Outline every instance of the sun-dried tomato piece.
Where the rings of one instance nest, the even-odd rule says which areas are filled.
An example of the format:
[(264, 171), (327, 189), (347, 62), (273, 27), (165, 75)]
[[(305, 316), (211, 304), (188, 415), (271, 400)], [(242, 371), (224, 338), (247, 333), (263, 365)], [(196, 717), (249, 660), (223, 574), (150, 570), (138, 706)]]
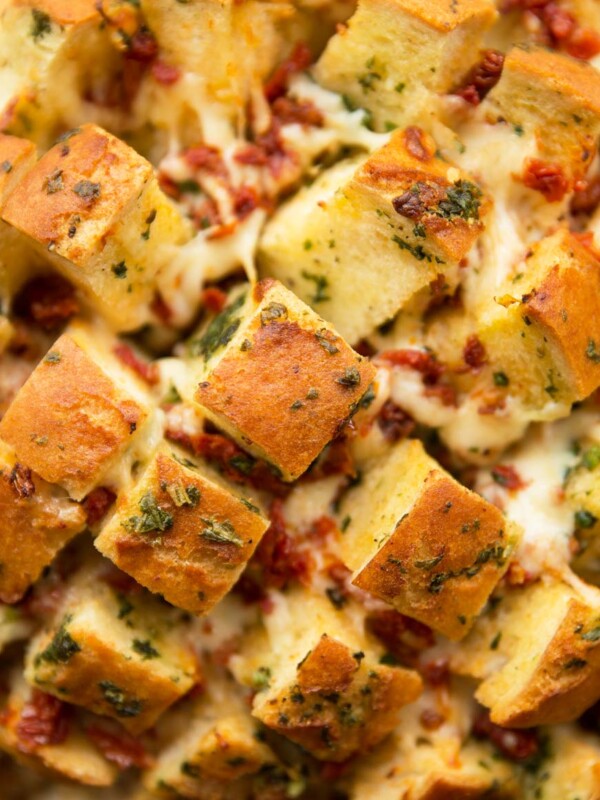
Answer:
[(569, 189), (569, 185), (567, 180), (560, 165), (536, 159), (527, 159), (523, 177), (523, 182), (527, 187), (540, 192), (545, 197), (548, 202), (556, 202), (561, 200)]
[(173, 316), (173, 311), (159, 292), (156, 292), (150, 305), (152, 311), (163, 324), (168, 325), (171, 323)]
[(57, 275), (46, 275), (34, 278), (21, 289), (14, 302), (15, 313), (37, 324), (46, 330), (52, 330), (63, 324), (71, 317), (79, 312), (80, 307), (75, 295), (75, 289), (67, 280)]
[(106, 487), (97, 487), (88, 494), (83, 501), (83, 506), (86, 512), (87, 520), (88, 525), (94, 525), (100, 521), (106, 514), (108, 510), (115, 500), (116, 496), (114, 492)]
[(504, 56), (499, 50), (489, 49), (483, 52), (480, 62), (474, 67), (466, 78), (463, 86), (455, 91), (454, 94), (458, 95), (472, 105), (478, 105), (499, 80), (502, 72), (504, 61)]
[(591, 178), (586, 180), (581, 188), (575, 187), (575, 191), (570, 203), (570, 209), (572, 214), (582, 214), (591, 215), (596, 209), (600, 203), (600, 175), (596, 175)]
[(437, 382), (445, 370), (444, 365), (440, 363), (432, 353), (415, 349), (405, 348), (407, 349), (386, 350), (379, 354), (378, 359), (386, 362), (394, 366), (400, 366), (412, 369), (422, 374), (426, 384), (433, 384)]
[(224, 308), (227, 301), (227, 294), (222, 289), (212, 286), (210, 287), (205, 287), (201, 293), (201, 302), (208, 310), (214, 313), (220, 313)]
[(194, 169), (219, 177), (227, 177), (228, 172), (220, 150), (218, 148), (207, 145), (199, 145), (186, 149), (182, 154), (185, 161)]
[(32, 477), (32, 472), (30, 468), (19, 462), (17, 462), (12, 469), (9, 475), (8, 480), (11, 487), (19, 498), (24, 499), (32, 496), (35, 492), (35, 486)]
[(232, 189), (233, 209), (236, 216), (239, 220), (244, 220), (261, 204), (257, 192), (253, 187), (247, 186), (242, 186), (233, 190)]
[(288, 59), (284, 61), (276, 68), (264, 87), (264, 93), (269, 103), (273, 103), (278, 98), (282, 96), (286, 93), (290, 79), (293, 75), (303, 71), (312, 63), (312, 54), (309, 47), (304, 43), (297, 43)]
[(30, 700), (23, 707), (16, 729), (16, 733), (19, 743), (19, 748), (25, 752), (32, 752), (39, 746), (59, 744), (65, 740), (69, 730), (67, 708), (64, 703), (53, 696), (43, 692), (38, 689), (33, 689)]
[(565, 44), (565, 49), (570, 56), (583, 60), (589, 60), (600, 53), (600, 35), (597, 31), (587, 28), (577, 27), (572, 33)]
[(481, 710), (474, 720), (472, 732), (475, 737), (491, 741), (504, 757), (517, 762), (525, 762), (538, 754), (540, 748), (539, 737), (535, 730), (514, 729), (500, 726), (492, 722), (488, 710)]
[(87, 726), (85, 732), (87, 736), (107, 760), (116, 764), (122, 771), (131, 767), (143, 769), (151, 767), (153, 763), (152, 757), (148, 754), (140, 741), (122, 729), (117, 730), (116, 726), (110, 730), (100, 724)]
[(122, 363), (134, 371), (143, 380), (150, 385), (156, 385), (159, 380), (159, 372), (156, 364), (149, 363), (140, 358), (130, 346), (124, 342), (120, 342), (113, 347), (113, 352)]
[(297, 100), (293, 98), (283, 96), (276, 99), (272, 106), (272, 113), (277, 119), (281, 125), (292, 124), (300, 124), (305, 126), (318, 127), (322, 127), (324, 123), (324, 118), (322, 112), (309, 100)]
[(157, 82), (163, 85), (168, 86), (175, 84), (181, 77), (181, 72), (179, 68), (173, 65), (167, 64), (159, 59), (156, 59), (151, 66), (151, 73)]
[(510, 490), (513, 491), (525, 488), (527, 484), (521, 477), (515, 467), (511, 465), (497, 465), (491, 469), (491, 475), (494, 481), (501, 486)]
[(356, 468), (350, 447), (350, 442), (346, 436), (341, 436), (330, 443), (325, 449), (314, 465), (310, 469), (302, 478), (303, 481), (311, 481), (318, 480), (333, 475), (345, 475), (351, 478), (356, 475)]
[(414, 419), (405, 411), (391, 400), (387, 400), (382, 407), (377, 417), (377, 423), (386, 440), (392, 442), (396, 442), (408, 436), (412, 433), (416, 426)]
[(129, 41), (125, 56), (128, 59), (143, 63), (148, 64), (154, 60), (158, 54), (159, 49), (157, 41), (152, 32), (145, 28), (139, 28), (133, 35)]
[(433, 633), (429, 627), (392, 609), (371, 611), (367, 617), (366, 625), (368, 630), (382, 642), (389, 653), (395, 657), (398, 661), (412, 666), (416, 665), (420, 654), (433, 645), (435, 641)]
[(404, 141), (406, 149), (414, 158), (425, 162), (431, 160), (433, 153), (428, 146), (425, 132), (420, 128), (416, 126), (408, 126), (404, 132)]
[(467, 338), (463, 351), (463, 358), (466, 364), (474, 370), (479, 370), (486, 362), (487, 354), (484, 345), (475, 333)]
[(450, 678), (450, 673), (449, 660), (445, 657), (439, 657), (423, 663), (420, 667), (421, 673), (426, 682), (435, 687), (448, 685)]

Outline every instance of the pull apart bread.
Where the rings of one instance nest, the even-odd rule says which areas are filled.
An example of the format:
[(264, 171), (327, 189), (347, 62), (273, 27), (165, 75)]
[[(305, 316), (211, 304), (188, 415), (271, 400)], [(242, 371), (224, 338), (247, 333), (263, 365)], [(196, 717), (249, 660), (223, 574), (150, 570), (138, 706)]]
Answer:
[(0, 771), (3, 800), (293, 800), (600, 800), (600, 163), (600, 10), (589, 0), (0, 0)]

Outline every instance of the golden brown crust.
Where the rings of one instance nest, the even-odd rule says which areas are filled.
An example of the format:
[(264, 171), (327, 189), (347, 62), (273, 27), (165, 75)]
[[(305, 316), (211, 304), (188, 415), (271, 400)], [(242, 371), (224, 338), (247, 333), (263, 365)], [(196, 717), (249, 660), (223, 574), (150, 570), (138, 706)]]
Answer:
[(394, 605), (398, 610), (432, 627), (452, 639), (460, 639), (467, 633), (488, 597), (507, 567), (514, 540), (500, 511), (477, 495), (463, 487), (441, 471), (434, 469), (429, 474), (412, 508), (401, 518), (392, 534), (371, 559), (353, 578), (353, 583)]
[(153, 174), (151, 165), (123, 142), (94, 125), (86, 124), (49, 150), (16, 188), (6, 204), (3, 213), (4, 220), (52, 251), (78, 265), (83, 265), (89, 258), (103, 249), (106, 241), (127, 205), (138, 196)]
[[(356, 752), (363, 752), (373, 747), (396, 726), (400, 707), (418, 698), (422, 688), (421, 680), (416, 672), (399, 668), (364, 663), (364, 653), (354, 653), (345, 645), (324, 635), (307, 657), (309, 661), (308, 674), (303, 674), (304, 661), (299, 664), (297, 672), (297, 684), (288, 686), (253, 712), (264, 724), (299, 744), (317, 758), (335, 762), (344, 761)], [(314, 666), (320, 662), (329, 674), (320, 681), (314, 681)], [(352, 676), (348, 673), (351, 659), (354, 663)], [(331, 685), (341, 687), (331, 692), (327, 687)]]
[[(231, 345), (218, 364), (199, 385), (195, 399), (211, 413), (223, 418), (239, 432), (242, 446), (256, 445), (281, 471), (286, 479), (294, 479), (305, 471), (328, 443), (341, 429), (368, 388), (375, 375), (374, 367), (350, 348), (341, 337), (319, 324), (319, 318), (304, 305), (301, 317), (297, 312), (300, 302), (279, 284), (274, 282), (266, 291), (260, 288), (263, 298), (250, 325), (244, 332), (249, 344), (243, 351), (239, 345)], [(279, 302), (287, 299), (294, 302), (294, 307)]]
[(102, 475), (127, 446), (136, 430), (146, 420), (147, 412), (138, 402), (118, 387), (70, 335), (64, 333), (55, 344), (18, 393), (0, 424), (0, 437), (13, 447), (19, 458), (49, 482), (59, 484), (78, 500), (101, 479)]
[(548, 725), (572, 721), (578, 717), (600, 697), (600, 636), (599, 617), (595, 614), (590, 621), (590, 607), (574, 598), (569, 604), (565, 617), (540, 658), (535, 670), (522, 691), (508, 703), (501, 703), (491, 708), (491, 719), (498, 724), (516, 727), (531, 727), (537, 725)]
[(52, 20), (61, 25), (69, 25), (81, 23), (96, 19), (100, 22), (101, 18), (98, 9), (98, 4), (97, 0), (11, 0), (14, 7), (34, 8), (49, 15)]
[[(13, 603), (19, 600), (32, 583), (39, 578), (44, 568), (50, 564), (56, 554), (74, 536), (85, 527), (86, 519), (83, 508), (62, 496), (52, 496), (50, 488), (34, 474), (29, 472), (23, 465), (3, 463), (0, 469), (0, 508), (2, 515), (2, 526), (0, 530), (0, 602)], [(19, 475), (25, 475), (28, 483), (19, 485)]]
[[(235, 495), (215, 483), (198, 469), (186, 467), (168, 448), (163, 448), (154, 458), (139, 484), (119, 497), (115, 515), (94, 542), (96, 547), (120, 568), (153, 592), (161, 594), (169, 603), (197, 614), (206, 613), (232, 588), (255, 549), (269, 523), (254, 504)], [(159, 507), (169, 515), (171, 524), (165, 531), (139, 532), (130, 528), (129, 521), (141, 515), (140, 502), (149, 492)], [(209, 532), (217, 524), (217, 533), (212, 539), (201, 534), (203, 530)], [(227, 528), (222, 541), (218, 541), (218, 531), (224, 524)]]
[[(382, 201), (394, 201), (393, 222), (400, 222), (400, 217), (413, 232), (408, 238), (416, 247), (419, 243), (425, 250), (433, 252), (443, 259), (458, 262), (466, 255), (484, 228), (482, 219), (490, 208), (490, 201), (481, 195), (479, 188), (466, 175), (434, 155), (436, 147), (434, 140), (417, 127), (394, 133), (389, 143), (372, 154), (355, 175), (351, 184), (377, 193)], [(448, 205), (448, 192), (467, 185), (474, 188), (477, 210), (475, 216), (468, 219), (456, 214), (452, 215), (440, 209), (440, 203)], [(421, 229), (418, 235), (414, 234), (414, 228), (417, 224)], [(408, 209), (402, 214), (402, 205)]]
[(28, 140), (0, 133), (0, 210), (2, 209), (9, 194), (23, 177), (26, 171), (32, 168), (35, 162), (36, 152), (35, 145)]
[(505, 73), (513, 71), (529, 77), (533, 82), (540, 80), (546, 83), (554, 90), (574, 100), (595, 114), (600, 114), (600, 76), (595, 69), (583, 61), (544, 49), (533, 47), (513, 47), (505, 57), (504, 68)]
[(493, 21), (497, 14), (494, 4), (488, 0), (443, 0), (415, 2), (411, 0), (383, 0), (401, 11), (411, 15), (433, 28), (441, 32), (448, 32), (472, 20), (482, 20), (489, 24)]
[(555, 264), (546, 274), (543, 280), (523, 303), (525, 314), (541, 326), (545, 336), (552, 341), (567, 363), (570, 371), (569, 382), (576, 400), (587, 396), (600, 385), (600, 359), (596, 347), (600, 350), (600, 264), (597, 258), (566, 230), (560, 242), (560, 252), (556, 255), (564, 262)]
[(414, 800), (510, 800), (517, 797), (515, 792), (510, 790), (506, 791), (499, 787), (495, 787), (483, 778), (474, 776), (462, 775), (452, 776), (446, 776), (432, 777), (423, 790), (414, 795)]

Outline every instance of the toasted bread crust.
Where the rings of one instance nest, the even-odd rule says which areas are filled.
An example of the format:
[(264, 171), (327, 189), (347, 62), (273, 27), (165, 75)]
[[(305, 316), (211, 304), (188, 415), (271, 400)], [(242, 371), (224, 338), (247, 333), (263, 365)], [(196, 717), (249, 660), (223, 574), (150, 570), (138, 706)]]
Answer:
[[(119, 499), (115, 515), (94, 542), (96, 547), (120, 568), (150, 590), (163, 595), (168, 602), (194, 613), (206, 613), (230, 590), (257, 546), (269, 523), (257, 508), (216, 484), (196, 470), (183, 466), (166, 448), (158, 454), (136, 489), (128, 492)], [(128, 519), (140, 513), (139, 500), (150, 491), (159, 507), (171, 515), (172, 525), (163, 535), (134, 532), (125, 527)], [(236, 542), (215, 541), (201, 535), (207, 521), (232, 525)], [(174, 496), (178, 488), (186, 493), (183, 504), (176, 505)], [(193, 504), (187, 498), (190, 489), (198, 492), (199, 501)]]
[[(256, 445), (283, 472), (286, 479), (296, 478), (306, 470), (326, 445), (341, 429), (368, 388), (375, 375), (374, 366), (350, 349), (341, 337), (320, 324), (320, 319), (306, 308), (303, 319), (298, 320), (284, 305), (280, 316), (271, 318), (268, 301), (276, 284), (271, 283), (258, 289), (261, 305), (245, 334), (250, 344), (244, 351), (231, 346), (217, 365), (199, 386), (195, 396), (196, 400), (211, 413), (224, 417), (240, 432), (242, 445)], [(292, 295), (277, 284), (278, 300)], [(268, 407), (270, 414), (262, 413)]]
[(514, 543), (501, 512), (482, 498), (461, 486), (436, 468), (427, 475), (422, 491), (410, 511), (400, 520), (392, 534), (371, 559), (353, 578), (353, 583), (394, 605), (398, 610), (427, 624), (452, 639), (460, 639), (466, 634), (506, 568)]
[[(356, 752), (371, 749), (395, 727), (399, 709), (417, 698), (422, 688), (422, 681), (416, 672), (399, 668), (376, 665), (367, 666), (345, 645), (324, 634), (306, 659), (297, 667), (297, 685), (287, 687), (253, 712), (264, 724), (302, 746), (318, 758), (336, 762), (343, 761)], [(319, 668), (324, 671), (320, 678), (316, 675)]]
[(1, 211), (10, 193), (28, 170), (32, 168), (35, 162), (36, 149), (33, 143), (25, 139), (0, 133), (0, 211)]
[(92, 124), (86, 124), (48, 151), (18, 185), (7, 202), (2, 215), (4, 220), (46, 247), (77, 265), (82, 265), (93, 255), (103, 249), (106, 240), (128, 203), (138, 196), (153, 174), (151, 165), (120, 140)]
[(104, 472), (123, 451), (138, 428), (146, 418), (147, 413), (138, 402), (121, 390), (68, 334), (63, 334), (42, 361), (19, 392), (0, 423), (0, 437), (13, 447), (19, 458), (49, 482), (59, 484), (78, 500), (102, 477)]
[(435, 2), (406, 0), (380, 0), (383, 2), (403, 12), (412, 16), (438, 31), (446, 33), (472, 20), (481, 20), (491, 24), (497, 14), (494, 4), (486, 0), (482, 2), (476, 0), (439, 0)]

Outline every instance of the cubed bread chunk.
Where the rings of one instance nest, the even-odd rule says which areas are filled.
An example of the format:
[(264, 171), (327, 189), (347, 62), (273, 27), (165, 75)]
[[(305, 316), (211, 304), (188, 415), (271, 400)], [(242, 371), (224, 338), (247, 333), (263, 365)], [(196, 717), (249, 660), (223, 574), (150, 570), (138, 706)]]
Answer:
[(93, 488), (99, 484), (109, 469), (137, 444), (152, 421), (150, 397), (140, 381), (117, 360), (110, 350), (111, 337), (83, 324), (74, 324), (55, 343), (17, 394), (0, 424), (0, 437), (14, 449), (18, 458), (47, 481), (63, 487), (74, 499), (81, 499)]
[(489, 304), (489, 310), (481, 314), (479, 336), (486, 349), (492, 370), (506, 375), (512, 393), (519, 395), (529, 407), (538, 408), (554, 403), (568, 406), (588, 396), (600, 385), (600, 273), (598, 259), (566, 229), (561, 229), (533, 246), (522, 271), (498, 289), (495, 304)]
[[(0, 300), (1, 308), (6, 311), (15, 292), (25, 281), (30, 274), (36, 259), (24, 237), (7, 224), (0, 220)], [(16, 185), (34, 165), (36, 160), (36, 150), (34, 144), (28, 140), (0, 133), (0, 213)]]
[[(453, 658), (453, 667), (458, 671), (484, 679), (476, 692), (476, 699), (489, 708), (492, 721), (500, 725), (519, 727), (561, 723), (574, 720), (600, 697), (600, 600), (596, 591), (589, 587), (584, 598), (568, 585), (548, 577), (540, 582), (506, 592), (492, 610), (481, 619), (461, 649)], [(495, 648), (489, 647), (494, 640)]]
[(540, 793), (545, 800), (563, 800), (567, 797), (597, 799), (600, 795), (600, 748), (596, 735), (583, 732), (577, 724), (556, 726), (542, 729), (542, 735), (546, 742), (546, 748), (551, 757), (544, 760), (543, 770), (532, 771), (526, 776), (523, 788), (525, 800), (538, 800)]
[(426, 0), (360, 0), (356, 14), (330, 40), (314, 71), (319, 83), (348, 97), (353, 103), (371, 111), (376, 130), (386, 130), (388, 125), (399, 126), (431, 119), (436, 115), (435, 99), (437, 94), (445, 92), (456, 86), (477, 60), (479, 45), (485, 33), (496, 17), (495, 4), (486, 0), (445, 0), (431, 4)]
[(156, 764), (145, 773), (143, 781), (147, 789), (161, 796), (170, 797), (175, 793), (179, 796), (196, 800), (204, 797), (203, 790), (207, 783), (215, 785), (214, 792), (234, 792), (246, 778), (260, 772), (267, 773), (278, 765), (278, 760), (269, 746), (262, 741), (257, 721), (253, 719), (239, 689), (233, 682), (215, 671), (210, 671), (205, 692), (179, 712), (175, 711), (169, 722), (169, 737), (167, 745), (159, 751)]
[(131, 330), (153, 319), (151, 305), (157, 285), (157, 274), (168, 258), (169, 246), (183, 242), (187, 236), (187, 223), (159, 188), (151, 164), (122, 141), (94, 125), (86, 124), (65, 137), (43, 156), (18, 184), (8, 199), (2, 212), (2, 218), (31, 239), (56, 269), (81, 289), (93, 307), (117, 330)]
[[(573, 189), (575, 183), (584, 177), (594, 157), (600, 126), (600, 76), (596, 70), (582, 61), (537, 47), (514, 47), (506, 56), (501, 78), (482, 104), (481, 113), (492, 121), (501, 121), (516, 126), (521, 136), (534, 135), (536, 142), (535, 158), (544, 165), (558, 168), (558, 173), (564, 180), (563, 193)], [(528, 161), (524, 165), (527, 172)]]
[(64, 601), (50, 624), (31, 640), (26, 659), (26, 677), (30, 684), (66, 701), (83, 707), (98, 714), (115, 718), (131, 733), (137, 734), (151, 726), (165, 710), (188, 691), (196, 680), (197, 664), (187, 639), (185, 623), (179, 620), (179, 614), (145, 593), (124, 595), (103, 582), (95, 569), (87, 568), (70, 581)]
[(240, 292), (192, 345), (192, 351), (205, 357), (195, 398), (209, 418), (251, 453), (266, 460), (280, 471), (285, 480), (293, 480), (304, 472), (356, 411), (375, 374), (373, 366), (351, 349), (332, 327), (277, 281), (263, 280), (250, 292)]
[(371, 749), (395, 727), (400, 708), (418, 698), (422, 687), (421, 679), (415, 671), (379, 664), (380, 650), (346, 609), (340, 610), (325, 596), (308, 589), (297, 589), (274, 599), (274, 610), (264, 617), (265, 630), (249, 634), (239, 655), (229, 662), (237, 679), (258, 690), (253, 702), (252, 713), (268, 727), (299, 744), (317, 758), (329, 761), (343, 761), (356, 753)]
[(581, 448), (579, 460), (567, 473), (564, 484), (565, 495), (573, 511), (573, 518), (578, 549), (575, 553), (571, 565), (574, 571), (589, 583), (600, 586), (600, 444), (591, 439), (578, 443)]
[(152, 591), (163, 595), (168, 602), (194, 613), (206, 613), (231, 589), (254, 551), (269, 523), (257, 505), (230, 485), (206, 465), (190, 459), (184, 452), (171, 445), (162, 444), (154, 455), (143, 475), (133, 488), (128, 487), (118, 499), (115, 513), (94, 542), (99, 551), (140, 583)]
[(60, 132), (93, 117), (105, 116), (113, 122), (119, 118), (115, 108), (110, 112), (87, 100), (98, 95), (118, 74), (120, 62), (95, 0), (6, 0), (0, 10), (0, 126), (7, 132), (32, 139), (42, 146), (47, 147)]
[[(88, 786), (107, 787), (114, 783), (118, 775), (118, 768), (101, 754), (86, 736), (80, 723), (61, 701), (27, 684), (20, 669), (15, 669), (10, 673), (8, 690), (1, 703), (0, 718), (0, 749), (9, 754), (26, 768), (41, 771), (47, 770), (54, 779), (65, 778)], [(62, 741), (43, 744), (37, 740), (43, 737), (38, 726), (45, 725), (46, 736), (55, 736)]]
[(417, 128), (395, 132), (389, 143), (361, 162), (347, 161), (327, 171), (309, 187), (302, 190), (276, 213), (266, 227), (259, 244), (259, 264), (263, 272), (279, 279), (326, 318), (351, 344), (372, 333), (377, 326), (389, 320), (419, 291), (443, 273), (448, 286), (456, 285), (458, 277), (457, 264), (471, 248), (482, 230), (489, 203), (473, 180), (454, 166), (436, 157), (434, 141)]
[(339, 514), (344, 532), (341, 547), (342, 559), (353, 572), (353, 583), (390, 603), (399, 611), (424, 623), (452, 639), (461, 639), (469, 630), (505, 571), (518, 538), (518, 531), (497, 508), (457, 482), (426, 454), (420, 441), (406, 440), (396, 445), (390, 453), (367, 467), (359, 484), (347, 492), (340, 506)]
[(10, 603), (19, 601), (32, 583), (36, 581), (58, 552), (79, 532), (85, 527), (86, 517), (83, 508), (69, 499), (63, 490), (48, 484), (23, 464), (18, 462), (14, 454), (4, 443), (0, 442), (0, 507), (2, 511), (2, 526), (0, 530), (0, 601)]

